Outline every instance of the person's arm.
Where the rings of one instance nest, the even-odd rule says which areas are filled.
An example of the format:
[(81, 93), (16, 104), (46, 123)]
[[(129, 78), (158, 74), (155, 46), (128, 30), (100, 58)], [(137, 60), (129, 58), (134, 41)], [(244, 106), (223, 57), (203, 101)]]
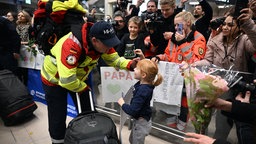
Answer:
[[(130, 103), (131, 104), (124, 103), (121, 97), (118, 101), (119, 105), (120, 105), (124, 112), (131, 116), (135, 118), (138, 117), (138, 116), (141, 112), (142, 107), (144, 107), (145, 102), (147, 99), (149, 92), (147, 90), (149, 89), (144, 89), (140, 87), (141, 88), (136, 88), (135, 90), (135, 94), (134, 94), (132, 99)], [(136, 87), (137, 84), (138, 86), (140, 82), (138, 81), (135, 85), (134, 87)]]
[[(213, 106), (213, 107), (227, 112), (231, 112), (232, 108), (232, 102), (219, 98), (217, 98), (214, 103)], [(208, 107), (210, 106), (205, 106)]]
[(138, 16), (140, 9), (140, 7), (144, 1), (142, 0), (137, 0), (137, 2), (135, 6), (136, 7), (133, 7), (130, 11), (129, 9), (129, 13), (126, 17), (126, 19), (128, 22), (130, 18), (134, 16)]
[(230, 112), (222, 111), (223, 114), (236, 120), (242, 122), (250, 123), (253, 124), (253, 123), (256, 119), (256, 115), (255, 112), (256, 108), (256, 104), (251, 104), (245, 103), (238, 101), (233, 101), (232, 104), (232, 108)]
[(212, 64), (214, 57), (214, 52), (215, 48), (214, 44), (215, 45), (213, 41), (211, 40), (209, 41), (208, 42), (206, 52), (204, 58), (202, 60), (194, 62), (194, 66), (199, 66), (208, 65)]
[(249, 8), (246, 8), (241, 11), (242, 13), (238, 18), (240, 25), (241, 23), (240, 27), (247, 35), (251, 42), (254, 47), (256, 47), (256, 26), (254, 22), (251, 17), (253, 16), (251, 14)]
[(140, 6), (144, 3), (144, 0), (137, 0), (136, 6), (135, 6), (139, 11)]
[(193, 62), (195, 61), (198, 61), (203, 59), (206, 53), (207, 48), (206, 45), (206, 41), (203, 35), (202, 36), (199, 40), (196, 41), (194, 46), (193, 49), (193, 60), (192, 58)]
[(121, 40), (121, 43), (117, 46), (116, 51), (120, 57), (123, 56), (124, 56), (125, 46), (125, 42), (124, 44), (125, 40), (125, 38), (124, 36)]
[(205, 0), (198, 0), (200, 4), (201, 5), (204, 12), (204, 17), (203, 15), (202, 19), (208, 22), (209, 24), (212, 19), (213, 15), (213, 10), (209, 3)]
[(136, 54), (141, 58), (139, 59), (145, 59), (145, 57), (141, 49), (135, 49), (134, 52)]
[[(214, 103), (213, 105), (206, 105), (206, 107), (211, 107), (211, 106), (218, 109), (222, 110), (222, 113), (229, 117), (231, 117), (237, 120), (242, 122), (253, 123), (256, 119), (256, 112), (255, 114), (256, 108), (256, 104), (252, 104), (235, 100), (234, 101), (230, 101), (224, 100), (220, 98), (217, 98)], [(250, 91), (247, 91), (245, 95), (245, 99), (246, 98), (250, 97), (251, 94)]]
[(178, 6), (178, 8), (182, 8), (182, 10), (185, 6), (185, 3), (189, 0), (180, 0), (180, 2)]

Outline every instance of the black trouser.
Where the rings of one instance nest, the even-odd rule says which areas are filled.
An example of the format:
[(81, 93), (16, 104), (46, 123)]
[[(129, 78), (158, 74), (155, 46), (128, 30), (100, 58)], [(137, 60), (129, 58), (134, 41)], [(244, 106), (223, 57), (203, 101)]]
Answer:
[[(232, 128), (234, 123), (233, 119), (230, 118), (226, 116), (221, 113), (221, 110), (217, 110), (215, 122), (215, 125), (216, 129), (213, 137), (216, 139), (222, 139), (226, 140)], [(236, 96), (236, 91), (235, 91), (232, 89), (229, 90), (229, 91), (225, 93), (221, 96), (220, 97), (220, 98), (225, 99), (234, 99), (235, 94)]]
[[(67, 106), (67, 94), (69, 93), (71, 96), (77, 108), (76, 94), (75, 93), (68, 90), (59, 86), (48, 86), (44, 84), (43, 83), (43, 88), (45, 92), (45, 96), (47, 104), (48, 112), (48, 118), (49, 132), (52, 139), (57, 140), (64, 140), (65, 133), (66, 127)], [(91, 110), (90, 105), (90, 99), (89, 101), (88, 91), (87, 91), (80, 96), (81, 106), (82, 112)]]
[(253, 125), (251, 124), (235, 121), (236, 127), (236, 131), (238, 139), (239, 144), (255, 144), (256, 140), (255, 142), (255, 137), (253, 131), (254, 131), (253, 129)]

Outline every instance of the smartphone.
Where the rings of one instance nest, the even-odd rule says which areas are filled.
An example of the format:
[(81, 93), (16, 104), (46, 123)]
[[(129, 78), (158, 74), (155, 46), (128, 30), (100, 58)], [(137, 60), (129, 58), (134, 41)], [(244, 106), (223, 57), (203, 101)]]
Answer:
[(179, 34), (183, 34), (183, 24), (181, 22), (179, 25), (178, 23), (178, 27), (177, 31)]
[(236, 0), (235, 8), (234, 17), (235, 18), (239, 17), (241, 15), (240, 11), (243, 9), (248, 7), (248, 0)]
[(129, 59), (137, 57), (136, 56), (136, 54), (134, 52), (135, 48), (134, 44), (126, 44), (125, 48), (124, 57)]

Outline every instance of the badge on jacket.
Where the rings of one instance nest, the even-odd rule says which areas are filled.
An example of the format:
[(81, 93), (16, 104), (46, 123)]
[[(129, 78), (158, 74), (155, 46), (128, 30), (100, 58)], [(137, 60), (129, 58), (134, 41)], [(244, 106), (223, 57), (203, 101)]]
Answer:
[(205, 54), (204, 53), (204, 49), (200, 47), (198, 49), (198, 53), (201, 55)]
[(67, 63), (70, 65), (74, 65), (76, 62), (77, 61), (75, 56), (73, 55), (68, 55), (66, 59)]
[(177, 60), (178, 59), (180, 62), (183, 58), (182, 54), (178, 54)]

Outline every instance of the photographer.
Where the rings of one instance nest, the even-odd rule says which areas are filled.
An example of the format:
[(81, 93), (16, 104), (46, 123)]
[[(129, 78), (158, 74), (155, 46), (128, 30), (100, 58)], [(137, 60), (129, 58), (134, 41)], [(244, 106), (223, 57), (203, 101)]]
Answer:
[(114, 10), (114, 13), (118, 12), (116, 11), (121, 11), (125, 17), (126, 21), (125, 22), (127, 23), (131, 17), (136, 16), (138, 16), (138, 14), (140, 10), (140, 8), (139, 8), (142, 4), (145, 1), (143, 0), (137, 0), (137, 1), (136, 5), (129, 8), (129, 11), (127, 11), (127, 9), (128, 3), (132, 3), (132, 1), (128, 0), (117, 0), (117, 4)]
[(149, 0), (147, 4), (147, 10), (143, 12), (142, 11), (141, 17), (142, 21), (149, 19), (150, 19), (149, 15), (154, 14), (158, 16), (162, 15), (161, 14), (161, 11), (157, 8), (158, 2), (155, 0)]
[(120, 40), (121, 40), (123, 36), (127, 33), (129, 33), (127, 25), (125, 18), (125, 17), (121, 11), (117, 11), (114, 15), (113, 19), (114, 21), (112, 23), (113, 26), (116, 34), (119, 39)]
[(162, 12), (162, 14), (158, 20), (157, 18), (157, 22), (152, 29), (149, 30), (150, 34), (151, 43), (156, 47), (157, 47), (157, 51), (156, 54), (163, 54), (166, 47), (168, 43), (168, 41), (171, 37), (174, 31), (175, 31), (174, 24), (174, 19), (175, 15), (183, 10), (184, 4), (187, 0), (182, 0), (180, 1), (180, 5), (177, 7), (176, 8), (175, 0), (160, 0), (161, 14)]

